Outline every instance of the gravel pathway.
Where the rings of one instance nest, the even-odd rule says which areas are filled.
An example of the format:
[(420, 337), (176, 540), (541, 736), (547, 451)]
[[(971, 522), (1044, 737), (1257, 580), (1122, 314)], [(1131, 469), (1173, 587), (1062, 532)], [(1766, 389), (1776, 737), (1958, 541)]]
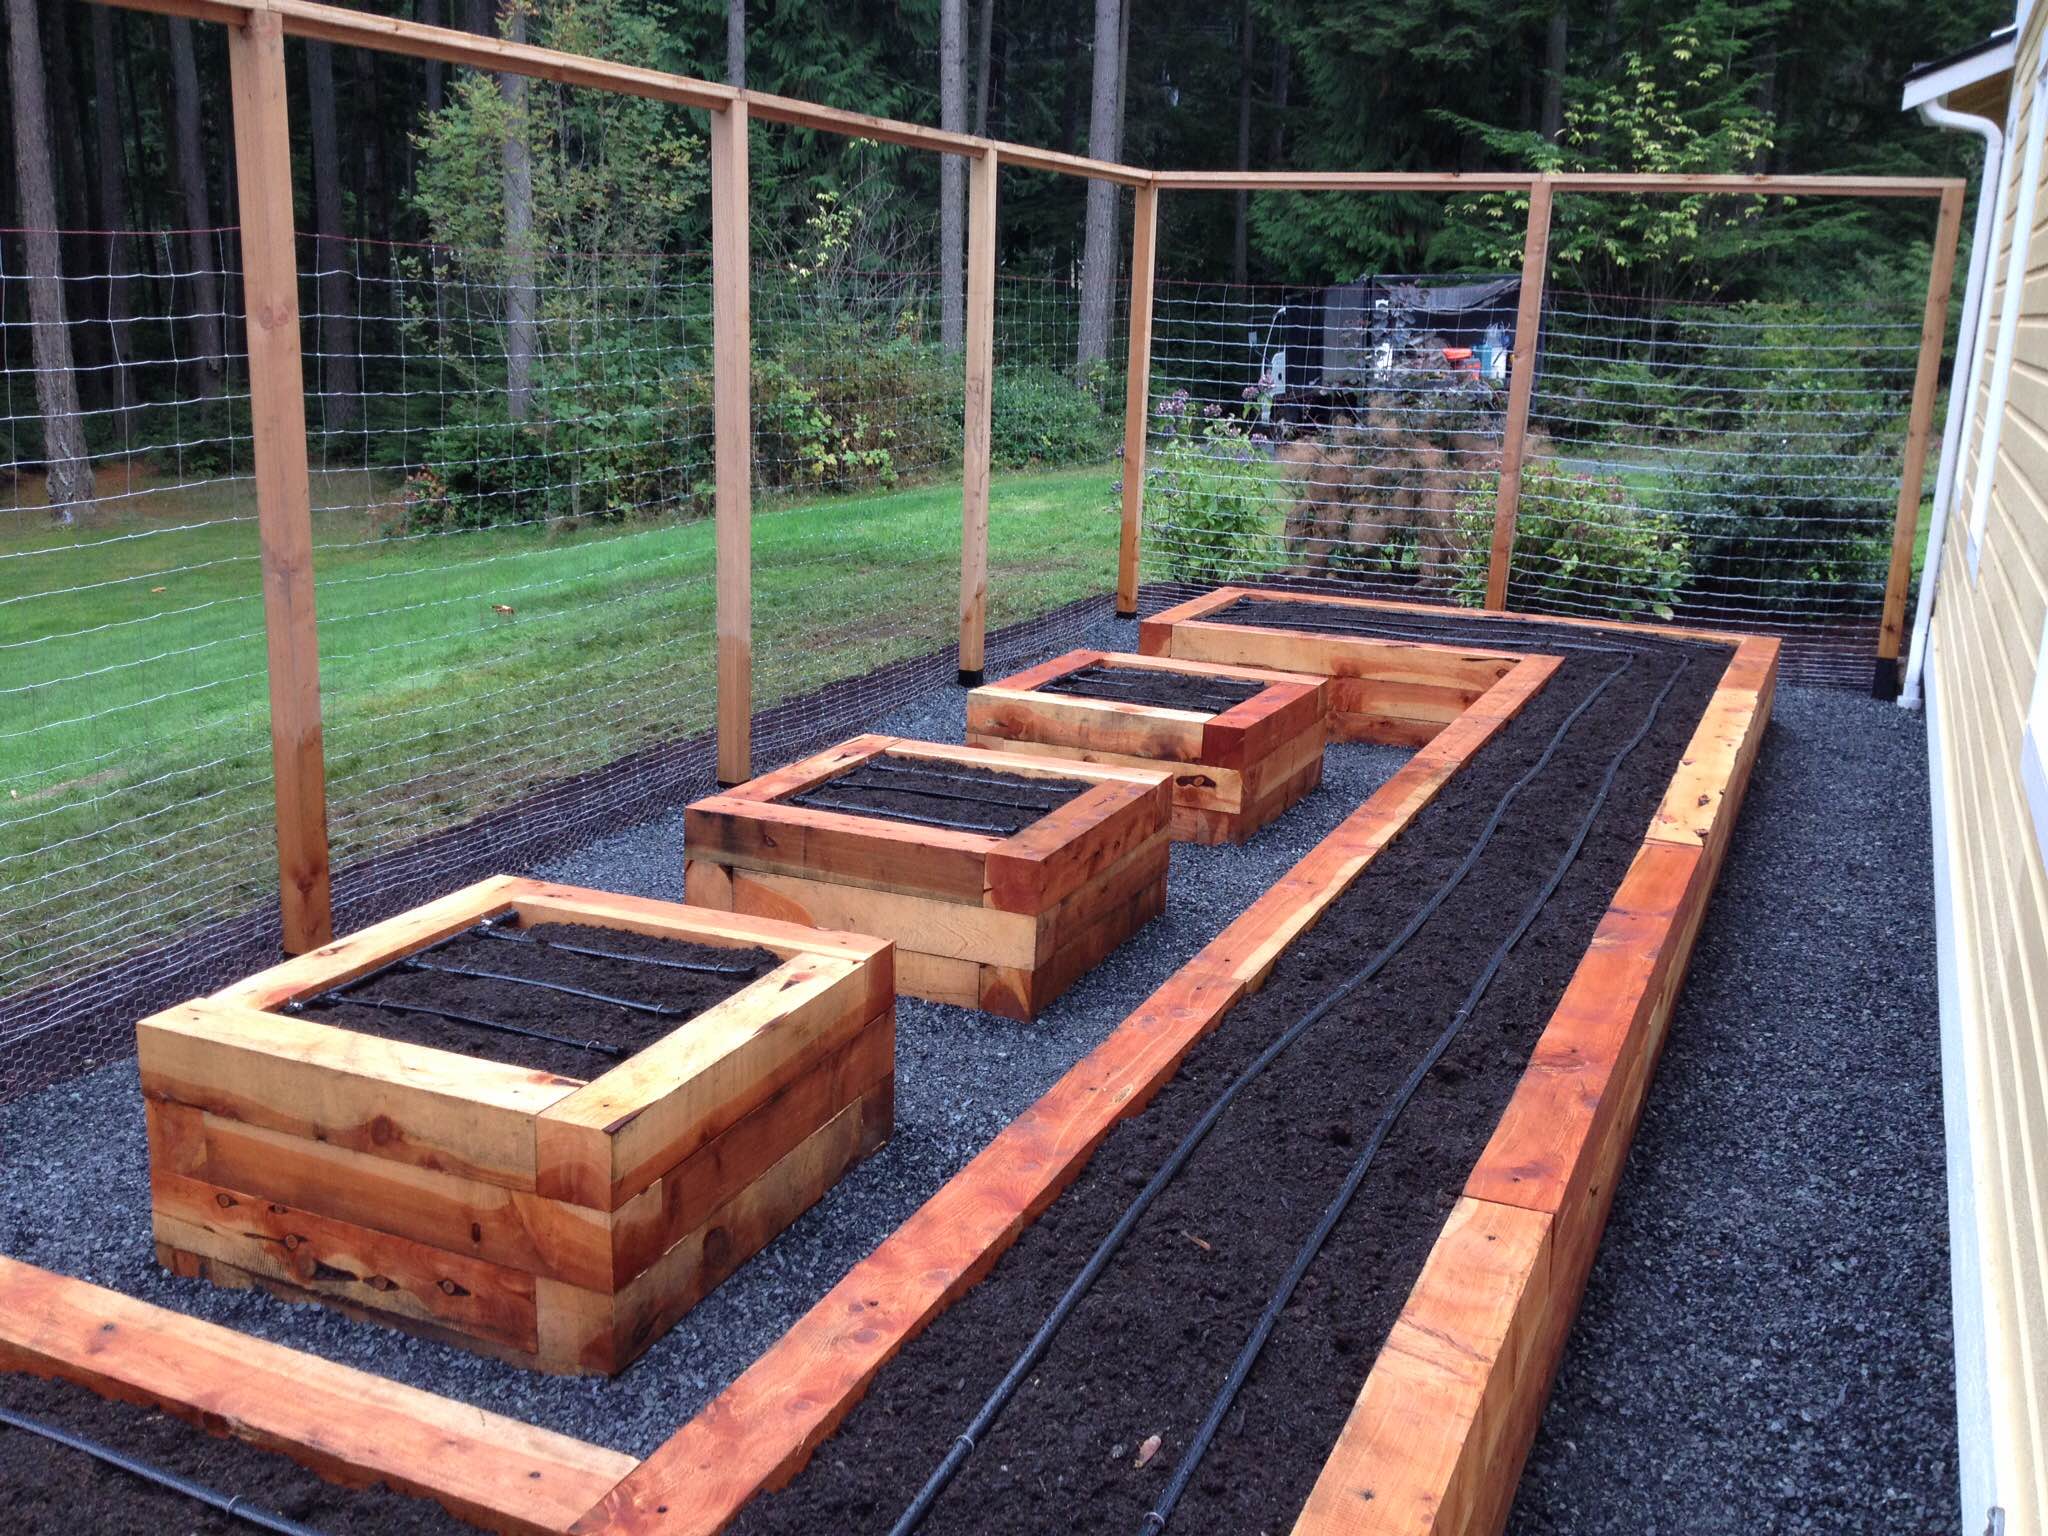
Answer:
[[(147, 1156), (133, 1059), (0, 1108), (0, 1252), (637, 1455), (649, 1452), (727, 1383), (1052, 1082), (1407, 760), (1404, 750), (1351, 744), (1329, 749), (1322, 788), (1243, 847), (1173, 849), (1168, 910), (1029, 1025), (908, 998), (898, 1001), (896, 1132), (881, 1152), (849, 1173), (826, 1198), (708, 1298), (618, 1380), (551, 1378), (262, 1294), (173, 1279), (156, 1268), (148, 1235)], [(622, 832), (530, 872), (579, 884), (678, 900), (682, 898), (681, 816), (674, 813)], [(958, 742), (964, 729), (964, 692), (949, 686), (871, 728), (912, 737)], [(1135, 625), (1106, 619), (1080, 643), (1104, 649), (1135, 649)]]
[(1920, 1533), (1957, 1530), (1957, 1462), (1924, 721), (1891, 706), (1837, 691), (1782, 689), (1726, 869), (1709, 912), (1637, 1139), (1509, 1528), (1517, 1536)]

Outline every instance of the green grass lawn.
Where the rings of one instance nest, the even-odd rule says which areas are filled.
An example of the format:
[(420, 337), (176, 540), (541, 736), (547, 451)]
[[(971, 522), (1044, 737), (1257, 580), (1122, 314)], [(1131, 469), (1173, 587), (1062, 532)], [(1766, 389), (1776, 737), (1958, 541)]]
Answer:
[[(0, 937), (0, 992), (22, 982), (62, 941), (79, 902), (169, 904), (168, 921), (262, 899), (273, 878), (263, 622), (251, 487), (234, 483), (106, 503), (78, 530), (36, 522), (0, 547), (0, 884), (18, 918)], [(460, 820), (553, 776), (598, 766), (649, 741), (708, 728), (713, 708), (713, 528), (709, 521), (495, 530), (429, 537), (391, 537), (367, 506), (390, 502), (393, 487), (366, 475), (320, 476), (314, 500), (358, 509), (316, 513), (316, 573), (329, 775), (337, 859)], [(960, 502), (957, 482), (758, 508), (753, 525), (756, 707), (948, 642), (958, 596)], [(998, 475), (991, 498), (991, 627), (1112, 586), (1118, 525), (1106, 466)]]

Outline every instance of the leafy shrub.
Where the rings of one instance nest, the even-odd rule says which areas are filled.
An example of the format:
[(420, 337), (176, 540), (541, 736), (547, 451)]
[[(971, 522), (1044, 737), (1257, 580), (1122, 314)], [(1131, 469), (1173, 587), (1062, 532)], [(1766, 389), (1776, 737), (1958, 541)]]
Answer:
[[(1509, 607), (1541, 611), (1592, 611), (1627, 619), (1669, 619), (1691, 571), (1687, 543), (1675, 519), (1636, 504), (1619, 477), (1571, 472), (1546, 459), (1524, 463), (1509, 592)], [(1490, 489), (1468, 490), (1459, 513), (1461, 548), (1456, 594), (1462, 605), (1478, 606), (1484, 602), (1496, 500)]]
[(1034, 464), (1057, 466), (1103, 460), (1112, 454), (1121, 423), (1104, 411), (1094, 390), (1076, 384), (1067, 372), (1039, 365), (1020, 365), (996, 368), (992, 420), (992, 459), (999, 467), (1016, 468)]
[(1147, 509), (1161, 531), (1170, 576), (1185, 581), (1212, 585), (1267, 570), (1277, 563), (1278, 545), (1273, 529), (1276, 508), (1270, 473), (1261, 452), (1264, 442), (1248, 420), (1224, 414), (1215, 404), (1205, 407), (1201, 418), (1192, 415), (1187, 391), (1181, 390), (1160, 405), (1155, 415), (1155, 446), (1148, 451), (1146, 478)]
[(1686, 468), (1668, 480), (1660, 498), (1686, 529), (1695, 570), (1693, 594), (1813, 610), (1842, 605), (1846, 589), (1880, 584), (1887, 564), (1897, 468), (1884, 442), (1884, 417), (1871, 403), (1837, 395), (1809, 373), (1777, 375), (1767, 402), (1708, 451), (1689, 456)]

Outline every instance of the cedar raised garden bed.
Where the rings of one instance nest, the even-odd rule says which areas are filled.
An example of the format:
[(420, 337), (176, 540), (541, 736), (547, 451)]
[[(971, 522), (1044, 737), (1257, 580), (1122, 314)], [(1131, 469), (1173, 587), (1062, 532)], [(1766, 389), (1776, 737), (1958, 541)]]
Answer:
[(1407, 610), (1425, 624), (1428, 610), (1415, 606), (1319, 597), (1311, 594), (1224, 587), (1166, 610), (1140, 624), (1140, 651), (1149, 656), (1280, 669), (1329, 679), (1330, 739), (1414, 746), (1425, 744), (1468, 709), (1517, 663), (1517, 655), (1505, 650), (1413, 640), (1366, 631), (1368, 621), (1383, 629)]
[(857, 930), (894, 939), (899, 990), (918, 997), (1028, 1020), (1163, 908), (1170, 843), (1171, 774), (1159, 768), (1079, 762), (866, 735), (688, 807), (685, 830), (687, 898), (696, 905)]
[(1261, 669), (1079, 649), (970, 693), (967, 706), (967, 741), (971, 746), (1032, 751), (1093, 762), (1166, 767), (1173, 773), (1172, 838), (1205, 844), (1242, 842), (1320, 785), (1328, 714), (1328, 686), (1322, 678)]
[(491, 879), (142, 1022), (137, 1044), (149, 1135), (154, 1227), (160, 1261), (178, 1273), (230, 1285), (258, 1284), (554, 1372), (615, 1374), (890, 1134), (893, 1102), (894, 984), (891, 946), (883, 940), (525, 880)]

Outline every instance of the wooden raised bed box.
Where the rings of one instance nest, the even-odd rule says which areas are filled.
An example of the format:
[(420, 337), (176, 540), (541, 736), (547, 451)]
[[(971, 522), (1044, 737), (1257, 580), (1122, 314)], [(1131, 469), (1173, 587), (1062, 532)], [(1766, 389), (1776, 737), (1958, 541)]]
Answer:
[(1271, 626), (1225, 621), (1218, 614), (1243, 602), (1301, 605), (1301, 625), (1316, 625), (1333, 612), (1353, 611), (1384, 627), (1398, 630), (1404, 608), (1372, 600), (1225, 587), (1166, 610), (1140, 624), (1140, 649), (1144, 655), (1280, 669), (1329, 679), (1330, 739), (1416, 746), (1427, 743), (1470, 707), (1517, 663), (1518, 654), (1505, 651), (1278, 625)]
[[(232, 1285), (256, 1284), (553, 1372), (615, 1374), (890, 1134), (893, 1107), (894, 981), (892, 946), (874, 938), (526, 880), (499, 877), (478, 884), (142, 1022), (137, 1045), (150, 1144), (153, 1221), (160, 1261), (178, 1273)], [(501, 971), (531, 964), (541, 924), (593, 929), (572, 942), (613, 955), (752, 954), (757, 975), (692, 1017), (650, 1007), (652, 1040), (588, 1079), (326, 1023), (292, 1008), (384, 1007), (411, 1018), (434, 1010), (355, 1001), (427, 947), (503, 936)], [(527, 993), (471, 966), (461, 983)], [(689, 952), (647, 945), (632, 934), (704, 947)], [(706, 964), (656, 960), (673, 971), (705, 971)], [(445, 967), (411, 960), (405, 975)]]
[(686, 896), (697, 905), (853, 929), (894, 939), (899, 990), (918, 997), (1028, 1020), (1163, 908), (1170, 843), (1171, 775), (1163, 769), (1008, 754), (870, 734), (691, 805), (686, 812)]
[(1172, 838), (1205, 844), (1242, 842), (1320, 785), (1327, 728), (1328, 684), (1321, 678), (1264, 669), (1085, 650), (1077, 650), (969, 693), (966, 738), (971, 746), (1043, 753), (1090, 762), (1167, 767), (1173, 774)]

